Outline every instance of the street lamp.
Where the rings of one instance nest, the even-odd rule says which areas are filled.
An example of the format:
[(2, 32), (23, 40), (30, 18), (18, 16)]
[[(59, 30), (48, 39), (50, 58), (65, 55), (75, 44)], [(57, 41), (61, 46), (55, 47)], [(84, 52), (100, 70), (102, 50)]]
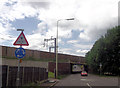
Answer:
[(69, 18), (71, 19), (64, 19), (67, 20), (74, 20), (74, 18)]
[(54, 78), (57, 78), (58, 74), (58, 27), (59, 21), (64, 20), (69, 20), (67, 21), (72, 20), (74, 20), (74, 18), (69, 18), (71, 19), (63, 19), (57, 20), (57, 29), (56, 42), (56, 77)]

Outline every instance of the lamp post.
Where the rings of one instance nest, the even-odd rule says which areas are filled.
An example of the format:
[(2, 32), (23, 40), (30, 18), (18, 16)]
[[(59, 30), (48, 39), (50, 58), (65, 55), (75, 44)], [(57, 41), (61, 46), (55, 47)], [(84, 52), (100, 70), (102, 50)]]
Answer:
[(69, 18), (71, 19), (63, 19), (57, 20), (57, 29), (56, 42), (56, 77), (54, 78), (57, 78), (58, 74), (58, 27), (59, 21), (64, 20), (69, 20), (67, 21), (72, 20), (74, 20), (74, 18)]

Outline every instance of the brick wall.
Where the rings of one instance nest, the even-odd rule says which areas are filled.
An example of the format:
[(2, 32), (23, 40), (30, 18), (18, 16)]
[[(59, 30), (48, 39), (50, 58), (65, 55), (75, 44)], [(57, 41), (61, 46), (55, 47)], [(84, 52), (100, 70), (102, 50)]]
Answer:
[(15, 48), (11, 47), (13, 48), (10, 47), (7, 47), (7, 56), (10, 57), (14, 57), (15, 55)]
[(3, 46), (2, 47), (2, 56), (7, 56), (7, 50), (6, 52), (7, 47)]
[(28, 58), (33, 57), (33, 53), (32, 50), (26, 50), (26, 54), (24, 58)]
[(49, 58), (51, 59), (52, 57), (54, 59), (55, 58), (55, 54), (53, 53), (40, 51), (39, 50), (40, 54), (40, 58), (44, 59)]
[[(71, 72), (71, 64), (69, 63), (58, 63), (58, 75), (70, 74)], [(52, 62), (49, 62), (48, 65), (48, 71), (53, 72), (53, 74), (56, 68), (56, 63)]]
[[(28, 58), (41, 59), (55, 59), (55, 53), (46, 52), (42, 51), (32, 50), (26, 49), (26, 54), (24, 58)], [(58, 54), (58, 60), (61, 60), (59, 59), (64, 60), (70, 61), (68, 60), (73, 61), (84, 63), (85, 63), (84, 57), (71, 55), (63, 54)], [(5, 57), (12, 57), (17, 58), (15, 56), (15, 52), (16, 48), (12, 47), (2, 46), (2, 56)]]

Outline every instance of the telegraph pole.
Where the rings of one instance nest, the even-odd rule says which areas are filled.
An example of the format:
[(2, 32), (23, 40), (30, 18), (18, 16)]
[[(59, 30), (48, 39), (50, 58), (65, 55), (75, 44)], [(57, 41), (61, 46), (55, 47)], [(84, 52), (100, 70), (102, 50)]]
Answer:
[[(50, 46), (49, 48), (49, 52), (51, 52), (51, 48), (54, 48), (55, 58), (55, 60), (57, 56), (56, 55), (56, 51), (58, 46), (56, 46), (56, 38), (52, 38), (52, 37), (49, 39), (44, 39), (44, 44), (45, 44), (45, 42), (49, 43), (47, 42), (50, 41), (54, 40), (54, 46)], [(54, 74), (56, 79), (56, 70), (54, 68)], [(45, 45), (44, 45), (44, 46), (45, 46)]]
[(56, 38), (52, 38), (52, 37), (49, 39), (44, 39), (44, 43), (50, 41), (54, 40), (54, 46), (49, 46), (49, 52), (51, 52), (51, 48), (54, 48), (54, 52), (56, 53)]

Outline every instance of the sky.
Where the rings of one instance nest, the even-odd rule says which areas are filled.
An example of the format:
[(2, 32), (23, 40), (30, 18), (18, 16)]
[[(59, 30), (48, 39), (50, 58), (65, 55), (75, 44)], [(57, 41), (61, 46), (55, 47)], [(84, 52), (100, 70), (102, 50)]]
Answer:
[[(17, 29), (24, 29), (24, 33), (28, 41), (29, 45), (30, 46), (23, 46), (23, 48), (28, 49), (46, 51), (50, 51), (48, 50), (50, 46), (54, 46), (54, 41), (49, 41), (48, 43), (44, 43), (44, 39), (56, 38), (57, 26), (57, 21), (60, 20), (58, 24), (58, 52), (60, 53), (74, 55), (81, 56), (85, 56), (86, 53), (90, 50), (97, 39), (98, 39), (106, 33), (108, 29), (109, 29), (118, 25), (118, 4), (119, 0), (33, 0), (0, 0), (0, 45), (14, 47), (20, 47), (12, 45), (20, 34), (20, 31), (17, 31)], [(73, 20), (67, 20), (65, 19), (70, 19), (68, 18), (76, 18)], [(44, 44), (46, 45), (44, 48)], [(53, 48), (52, 51), (53, 53)]]

